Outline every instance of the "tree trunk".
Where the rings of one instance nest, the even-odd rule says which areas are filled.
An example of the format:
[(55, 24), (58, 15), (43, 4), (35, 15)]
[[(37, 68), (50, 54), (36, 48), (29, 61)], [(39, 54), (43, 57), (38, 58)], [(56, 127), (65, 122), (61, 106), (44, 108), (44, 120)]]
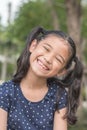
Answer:
[(74, 40), (76, 44), (77, 48), (78, 55), (81, 59), (81, 53), (82, 55), (81, 48), (81, 38), (82, 40), (81, 35), (81, 0), (65, 0), (66, 9), (67, 15), (67, 23), (68, 31), (70, 35)]
[[(70, 35), (74, 40), (76, 44), (77, 54), (80, 59), (81, 60), (83, 65), (84, 65), (83, 63), (84, 61), (83, 56), (84, 42), (82, 41), (81, 32), (81, 9), (82, 11), (81, 6), (81, 0), (65, 0), (66, 9), (67, 15), (67, 25), (68, 31)], [(82, 112), (82, 107), (83, 103), (82, 99), (82, 95), (81, 93), (80, 100), (79, 115), (81, 117), (83, 113)], [(86, 76), (84, 72), (82, 82), (82, 87), (85, 83), (83, 79), (86, 79)], [(83, 90), (83, 87), (82, 88)]]
[(54, 2), (56, 1), (52, 0), (47, 0), (48, 4), (47, 4), (51, 10), (51, 14), (52, 20), (53, 28), (56, 30), (60, 28), (59, 25), (58, 16), (54, 7)]

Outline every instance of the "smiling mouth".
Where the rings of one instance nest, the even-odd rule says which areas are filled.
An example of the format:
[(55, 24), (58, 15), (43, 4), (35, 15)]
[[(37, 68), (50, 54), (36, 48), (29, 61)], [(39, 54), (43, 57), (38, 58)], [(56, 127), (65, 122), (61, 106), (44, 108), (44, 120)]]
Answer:
[(45, 70), (49, 70), (49, 68), (40, 61), (42, 60), (37, 59), (37, 61), (40, 67)]

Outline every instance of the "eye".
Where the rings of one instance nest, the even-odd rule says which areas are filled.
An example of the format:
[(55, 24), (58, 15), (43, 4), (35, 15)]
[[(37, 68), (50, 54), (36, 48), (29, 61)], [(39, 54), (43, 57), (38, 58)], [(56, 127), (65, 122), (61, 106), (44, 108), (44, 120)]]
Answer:
[(49, 52), (51, 50), (45, 46), (43, 46), (45, 50)]
[(57, 57), (56, 56), (56, 60), (62, 64), (63, 64), (62, 60)]

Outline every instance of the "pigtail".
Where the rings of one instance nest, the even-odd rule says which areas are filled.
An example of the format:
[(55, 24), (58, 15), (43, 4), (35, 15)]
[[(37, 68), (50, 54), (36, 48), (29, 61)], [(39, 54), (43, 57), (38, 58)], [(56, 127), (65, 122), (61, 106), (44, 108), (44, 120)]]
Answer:
[(45, 30), (41, 27), (37, 27), (33, 29), (29, 35), (27, 39), (27, 44), (30, 45), (33, 40), (38, 38), (38, 37), (43, 35), (45, 32)]
[(68, 77), (69, 81), (70, 81), (68, 85), (69, 85), (68, 88), (68, 105), (67, 109), (68, 107), (67, 112), (67, 118), (69, 123), (71, 124), (75, 124), (77, 120), (76, 113), (77, 109), (79, 105), (79, 100), (81, 87), (81, 83), (83, 71), (83, 67), (81, 63), (76, 56), (74, 60), (75, 64), (74, 69), (71, 71), (69, 75), (71, 77)]
[[(67, 90), (68, 92), (67, 101), (68, 99), (67, 104), (67, 112), (65, 116), (63, 117), (66, 118), (67, 118), (68, 122), (68, 123), (72, 125), (76, 123), (77, 119), (76, 115), (77, 109), (79, 105), (80, 92), (81, 88), (81, 84), (83, 72), (83, 67), (81, 63), (78, 59), (76, 56), (72, 62), (74, 61), (75, 63), (73, 69), (70, 69), (68, 73), (67, 71), (67, 75), (63, 78), (65, 79), (60, 80), (62, 79), (58, 79), (58, 77), (55, 77), (55, 80), (60, 87), (60, 90), (58, 90), (57, 95), (57, 104), (60, 98), (61, 92), (62, 94), (62, 89), (65, 87)], [(71, 62), (70, 64), (72, 64)]]
[(24, 76), (25, 78), (26, 73), (27, 74), (30, 64), (29, 63), (29, 59), (30, 55), (29, 48), (31, 44), (34, 39), (38, 39), (38, 37), (42, 37), (42, 36), (45, 32), (45, 30), (41, 27), (37, 27), (33, 29), (30, 33), (27, 39), (27, 43), (25, 47), (17, 61), (17, 70), (14, 76), (13, 77), (13, 81), (16, 82), (20, 83), (21, 80)]

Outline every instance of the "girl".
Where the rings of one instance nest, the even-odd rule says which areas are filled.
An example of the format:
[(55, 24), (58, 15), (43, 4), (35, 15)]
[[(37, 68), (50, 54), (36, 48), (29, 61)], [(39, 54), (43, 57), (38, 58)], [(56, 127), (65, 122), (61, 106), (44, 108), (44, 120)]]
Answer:
[(78, 107), (80, 91), (80, 87), (82, 75), (82, 66), (76, 55), (76, 49), (74, 41), (71, 38), (61, 31), (47, 31), (40, 27), (36, 27), (30, 34), (28, 38), (26, 46), (24, 49), (17, 62), (17, 70), (12, 80), (9, 81), (4, 83), (0, 86), (0, 130), (67, 130), (67, 124), (75, 124), (77, 120), (76, 116), (76, 112)]

